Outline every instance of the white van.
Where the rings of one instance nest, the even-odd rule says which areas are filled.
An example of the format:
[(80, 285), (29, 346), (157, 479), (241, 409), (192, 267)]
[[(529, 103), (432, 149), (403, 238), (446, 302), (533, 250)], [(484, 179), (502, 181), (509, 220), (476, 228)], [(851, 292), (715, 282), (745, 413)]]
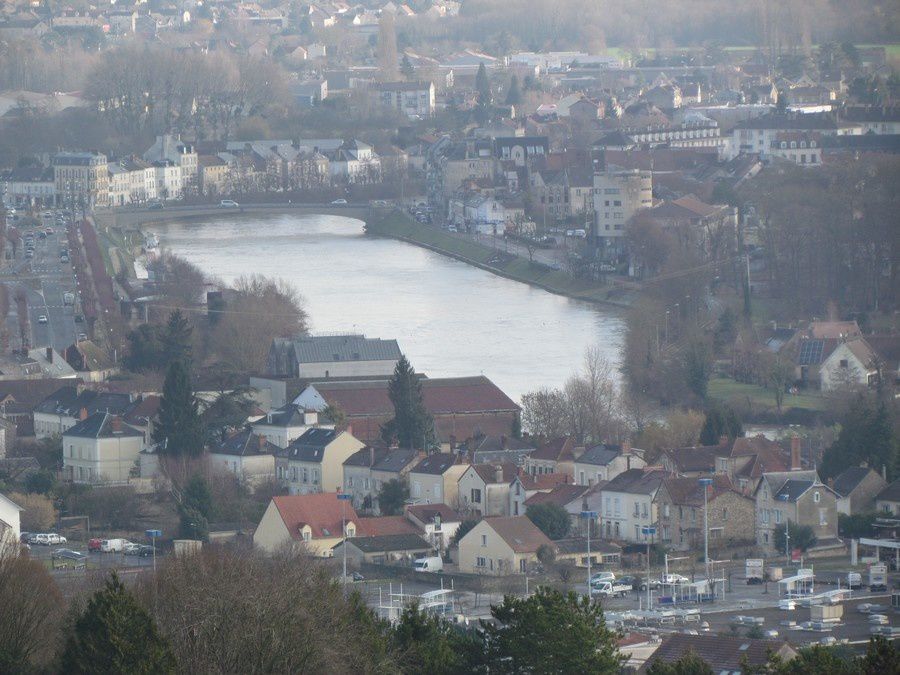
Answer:
[(106, 540), (102, 540), (100, 547), (101, 552), (123, 552), (126, 546), (129, 542), (125, 539), (110, 539)]
[(440, 572), (443, 568), (443, 563), (442, 558), (438, 556), (428, 557), (417, 559), (413, 562), (413, 569), (417, 572)]

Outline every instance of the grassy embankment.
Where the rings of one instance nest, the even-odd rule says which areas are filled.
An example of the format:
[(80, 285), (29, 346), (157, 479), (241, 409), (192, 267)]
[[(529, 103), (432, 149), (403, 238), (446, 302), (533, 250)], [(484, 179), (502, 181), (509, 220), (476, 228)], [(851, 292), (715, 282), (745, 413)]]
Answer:
[(594, 281), (574, 279), (565, 271), (552, 269), (546, 265), (509, 255), (466, 238), (459, 237), (434, 227), (421, 224), (402, 214), (394, 212), (386, 215), (373, 215), (366, 223), (368, 234), (400, 239), (464, 261), (504, 277), (532, 285), (554, 293), (589, 302), (628, 306), (630, 298), (620, 290)]

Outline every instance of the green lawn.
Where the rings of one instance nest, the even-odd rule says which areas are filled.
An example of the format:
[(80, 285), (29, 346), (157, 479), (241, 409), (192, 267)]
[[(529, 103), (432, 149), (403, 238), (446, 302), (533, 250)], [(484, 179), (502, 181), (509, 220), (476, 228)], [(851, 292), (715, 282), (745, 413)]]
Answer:
[[(753, 406), (765, 407), (775, 409), (776, 405), (774, 393), (762, 386), (740, 383), (728, 378), (715, 378), (710, 380), (708, 391), (710, 397), (716, 399), (727, 402), (732, 400), (745, 402), (749, 400)], [(783, 411), (792, 408), (818, 411), (826, 409), (826, 399), (820, 395), (809, 393), (803, 393), (795, 395), (786, 394), (783, 403)]]

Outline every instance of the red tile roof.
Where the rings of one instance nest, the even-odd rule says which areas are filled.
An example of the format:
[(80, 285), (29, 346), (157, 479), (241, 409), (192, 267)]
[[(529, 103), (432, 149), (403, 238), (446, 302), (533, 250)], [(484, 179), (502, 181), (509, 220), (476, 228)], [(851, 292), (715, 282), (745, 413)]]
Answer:
[(534, 475), (525, 473), (521, 473), (519, 477), (526, 490), (545, 490), (549, 491), (558, 485), (570, 482), (570, 475), (562, 473), (554, 473)]
[(341, 537), (343, 517), (348, 522), (358, 523), (360, 519), (354, 509), (351, 502), (337, 499), (337, 493), (318, 493), (316, 494), (280, 496), (273, 497), (273, 501), (292, 538), (298, 540), (302, 539), (300, 530), (303, 525), (310, 525), (313, 538)]
[[(518, 411), (519, 407), (508, 396), (485, 376), (432, 379), (422, 379), (423, 396), (426, 407), (431, 414), (452, 414), (508, 411)], [(393, 406), (388, 395), (387, 380), (364, 382), (316, 383), (312, 385), (328, 403), (339, 405), (348, 416), (393, 415)]]
[(548, 492), (539, 492), (528, 498), (525, 502), (526, 506), (534, 504), (545, 503), (553, 503), (563, 507), (577, 500), (582, 497), (590, 490), (590, 486), (583, 486), (571, 484), (558, 485)]
[(575, 443), (573, 438), (567, 436), (554, 439), (542, 445), (532, 453), (531, 458), (541, 460), (564, 461), (570, 461), (574, 459), (574, 453)]
[(518, 468), (514, 463), (502, 463), (498, 465), (490, 464), (476, 464), (471, 466), (486, 484), (494, 484), (498, 482), (496, 474), (498, 466), (502, 471), (500, 483), (507, 484), (511, 483), (517, 474)]
[(361, 518), (357, 521), (357, 536), (377, 536), (410, 534), (421, 534), (423, 531), (403, 516), (382, 516), (380, 517), (369, 517)]

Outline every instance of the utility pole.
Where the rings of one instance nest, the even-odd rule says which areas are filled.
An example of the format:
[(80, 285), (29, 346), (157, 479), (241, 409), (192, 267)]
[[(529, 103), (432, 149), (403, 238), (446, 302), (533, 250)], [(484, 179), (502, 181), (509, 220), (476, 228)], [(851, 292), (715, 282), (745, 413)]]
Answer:
[(709, 543), (708, 538), (709, 533), (708, 522), (708, 488), (714, 481), (710, 478), (701, 478), (698, 483), (703, 487), (704, 501), (704, 557), (707, 583), (710, 581)]
[(591, 531), (594, 519), (597, 518), (597, 511), (581, 511), (581, 517), (587, 521), (587, 575), (588, 595), (589, 601), (592, 597), (591, 573), (592, 563), (590, 543)]
[(347, 579), (347, 551), (346, 522), (346, 503), (352, 496), (348, 493), (338, 493), (336, 498), (342, 502), (342, 547), (343, 569), (343, 578), (342, 582), (345, 588), (346, 587)]

